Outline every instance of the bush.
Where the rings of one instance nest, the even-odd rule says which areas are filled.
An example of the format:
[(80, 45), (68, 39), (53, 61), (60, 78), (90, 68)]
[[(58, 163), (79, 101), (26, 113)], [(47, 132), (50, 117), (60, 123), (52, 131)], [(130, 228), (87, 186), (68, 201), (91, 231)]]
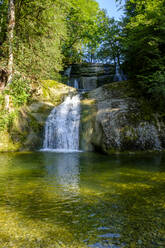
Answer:
[(17, 76), (15, 76), (13, 80), (11, 85), (10, 86), (9, 90), (5, 91), (12, 97), (12, 102), (14, 106), (14, 107), (18, 107), (26, 103), (28, 100), (30, 96), (30, 82), (26, 79), (22, 79), (21, 77)]

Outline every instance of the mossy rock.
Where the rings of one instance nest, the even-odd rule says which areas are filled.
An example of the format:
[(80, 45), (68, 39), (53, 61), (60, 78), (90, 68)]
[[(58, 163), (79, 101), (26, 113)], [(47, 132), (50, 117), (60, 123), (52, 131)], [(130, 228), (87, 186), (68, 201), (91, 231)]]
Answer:
[(15, 143), (12, 138), (6, 129), (5, 131), (1, 132), (0, 133), (0, 152), (2, 152), (11, 151), (9, 152), (18, 151), (21, 147), (21, 143), (19, 141), (15, 141)]
[(58, 82), (53, 80), (42, 80), (39, 84), (40, 86), (39, 95), (37, 98), (42, 101), (46, 101), (53, 104), (55, 106), (60, 104), (64, 99), (64, 97), (68, 95), (68, 93), (73, 94), (73, 95), (77, 93), (77, 90), (74, 88)]
[(42, 147), (45, 122), (48, 116), (53, 108), (61, 103), (68, 94), (77, 94), (77, 90), (64, 84), (58, 82), (53, 80), (44, 80), (38, 83), (34, 83), (30, 86), (33, 93), (29, 102), (25, 105), (16, 110), (17, 114), (14, 117), (10, 126), (4, 130), (0, 140), (0, 151), (8, 151), (29, 150), (33, 150), (38, 149)]
[(87, 99), (85, 99), (81, 101), (81, 115), (80, 132), (80, 148), (83, 150), (91, 151), (93, 150), (93, 146), (91, 142), (91, 135), (92, 135), (95, 123), (96, 109), (96, 104), (95, 100)]

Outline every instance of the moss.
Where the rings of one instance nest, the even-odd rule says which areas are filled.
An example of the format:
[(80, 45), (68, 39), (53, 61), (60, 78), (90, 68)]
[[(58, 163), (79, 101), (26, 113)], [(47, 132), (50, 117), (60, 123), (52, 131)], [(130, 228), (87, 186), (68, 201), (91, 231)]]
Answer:
[(0, 152), (13, 151), (18, 151), (20, 149), (21, 145), (21, 143), (19, 142), (14, 142), (11, 137), (9, 133), (8, 134), (7, 130), (6, 130), (2, 132), (0, 132)]
[(130, 89), (130, 81), (121, 81), (119, 82), (115, 82), (103, 85), (103, 89), (104, 88), (108, 90), (115, 90), (113, 89), (118, 90), (120, 91), (121, 90), (126, 90)]
[(96, 112), (96, 101), (93, 99), (85, 99), (81, 101), (81, 115), (80, 132), (80, 145), (81, 149), (91, 151), (93, 150), (93, 146), (91, 141), (95, 123)]
[[(129, 80), (128, 81), (118, 82), (113, 83), (102, 86), (107, 90), (111, 91), (112, 95), (114, 95), (114, 94), (119, 97), (126, 98), (130, 99), (132, 102), (132, 105), (128, 106), (130, 107), (127, 116), (128, 120), (130, 124), (136, 125), (139, 121), (144, 120), (142, 121), (153, 122), (155, 125), (157, 121), (155, 117), (155, 112), (152, 106), (148, 101), (148, 100), (134, 90), (133, 85), (133, 81)], [(133, 106), (133, 110), (132, 111), (132, 106), (134, 102), (136, 106)]]
[(41, 81), (43, 86), (49, 88), (55, 88), (53, 87), (58, 88), (61, 87), (58, 85), (62, 84), (54, 80), (43, 80)]
[(48, 101), (54, 104), (54, 106), (56, 106), (60, 104), (63, 100), (65, 95), (67, 95), (69, 91), (70, 92), (76, 92), (76, 89), (75, 89), (64, 84), (53, 80), (42, 80), (40, 83), (42, 93), (41, 94), (40, 98), (44, 100), (44, 101)]
[(124, 138), (126, 141), (136, 141), (138, 137), (137, 133), (135, 128), (130, 126), (126, 126), (121, 129), (121, 134)]
[(125, 98), (134, 98), (136, 97), (136, 93), (132, 87), (132, 82), (130, 81), (123, 81), (121, 82), (116, 82), (103, 85), (103, 89), (108, 90), (112, 96)]
[(38, 133), (41, 128), (41, 126), (33, 116), (29, 114), (28, 117), (29, 115), (29, 127), (33, 129), (34, 132)]

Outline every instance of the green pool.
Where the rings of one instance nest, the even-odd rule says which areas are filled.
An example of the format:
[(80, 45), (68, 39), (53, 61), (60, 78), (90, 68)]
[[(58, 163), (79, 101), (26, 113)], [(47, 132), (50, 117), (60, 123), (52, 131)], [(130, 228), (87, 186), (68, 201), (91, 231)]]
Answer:
[(118, 155), (108, 156), (92, 153), (55, 153), (37, 152), (35, 153), (12, 153), (0, 154), (0, 248), (6, 248), (10, 247), (15, 248), (76, 248), (87, 247), (102, 248), (106, 247), (113, 248), (120, 248), (124, 247), (135, 248), (139, 247), (152, 248), (161, 248), (165, 247), (165, 154), (135, 155)]

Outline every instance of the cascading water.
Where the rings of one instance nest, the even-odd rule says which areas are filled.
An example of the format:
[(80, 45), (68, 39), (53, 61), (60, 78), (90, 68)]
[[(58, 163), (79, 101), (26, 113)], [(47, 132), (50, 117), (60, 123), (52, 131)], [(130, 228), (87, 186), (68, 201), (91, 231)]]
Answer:
[(78, 80), (76, 78), (74, 81), (74, 88), (79, 89), (79, 87)]
[(122, 81), (122, 77), (120, 73), (120, 66), (118, 65), (116, 65), (116, 72), (114, 77), (114, 81)]
[(45, 150), (51, 150), (53, 149), (66, 151), (77, 150), (79, 149), (79, 135), (80, 113), (80, 99), (79, 95), (74, 95), (76, 96), (67, 96), (63, 103), (53, 109), (47, 119), (45, 127), (45, 134), (43, 148)]
[(126, 77), (118, 64), (116, 64), (115, 73), (114, 79), (112, 80), (117, 81), (121, 81), (126, 80)]

